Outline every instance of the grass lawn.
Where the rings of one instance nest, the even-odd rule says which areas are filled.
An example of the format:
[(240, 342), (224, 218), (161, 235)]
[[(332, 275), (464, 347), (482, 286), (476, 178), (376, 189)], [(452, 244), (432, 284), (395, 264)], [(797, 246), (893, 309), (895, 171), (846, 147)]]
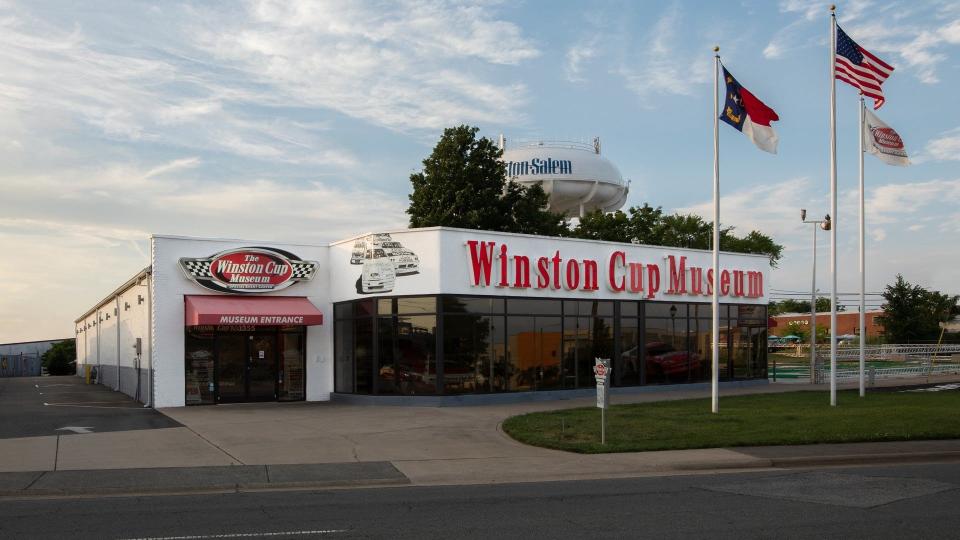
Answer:
[(532, 445), (583, 453), (623, 452), (720, 447), (960, 438), (960, 391), (922, 392), (870, 392), (862, 400), (855, 391), (838, 391), (838, 407), (830, 407), (828, 392), (817, 391), (774, 394), (721, 397), (719, 415), (711, 415), (709, 399), (699, 399), (612, 406), (607, 412), (607, 445), (600, 445), (600, 410), (594, 407), (534, 413), (508, 418), (503, 425), (504, 431), (517, 440)]

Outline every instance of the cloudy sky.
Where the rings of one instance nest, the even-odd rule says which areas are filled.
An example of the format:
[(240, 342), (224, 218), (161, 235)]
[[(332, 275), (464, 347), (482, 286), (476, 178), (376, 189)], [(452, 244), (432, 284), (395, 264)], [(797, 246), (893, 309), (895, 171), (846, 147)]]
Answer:
[[(758, 227), (786, 246), (786, 255), (771, 279), (778, 290), (809, 289), (810, 230), (799, 224), (799, 207), (818, 217), (828, 210), (828, 34), (827, 1), (661, 2), (301, 2), (290, 0), (235, 2), (0, 2), (0, 334), (0, 342), (69, 337), (74, 318), (148, 263), (149, 233), (323, 242), (366, 231), (404, 226), (410, 172), (418, 168), (444, 127), (468, 122), (489, 136), (602, 138), (604, 152), (633, 183), (628, 205), (650, 202), (671, 211), (709, 213), (712, 167), (712, 45), (719, 43), (725, 64), (742, 84), (779, 112), (780, 155), (765, 155), (728, 126), (721, 125), (723, 222), (744, 231)], [(879, 290), (897, 274), (930, 287), (960, 294), (960, 121), (954, 97), (960, 84), (960, 1), (838, 1), (841, 25), (858, 42), (897, 68), (884, 87), (888, 102), (878, 113), (904, 137), (916, 165), (896, 169), (867, 156), (868, 290)], [(856, 92), (838, 85), (840, 290), (856, 291)], [(827, 234), (822, 234), (820, 276), (826, 276)]]

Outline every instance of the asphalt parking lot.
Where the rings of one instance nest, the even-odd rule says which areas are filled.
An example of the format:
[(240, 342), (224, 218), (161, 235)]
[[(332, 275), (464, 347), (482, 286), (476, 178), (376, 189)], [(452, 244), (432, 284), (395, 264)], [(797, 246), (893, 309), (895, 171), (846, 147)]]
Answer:
[(0, 378), (0, 439), (55, 435), (63, 435), (179, 427), (181, 424), (150, 408), (146, 408), (128, 396), (100, 385), (86, 385), (82, 378), (73, 376), (35, 377)]

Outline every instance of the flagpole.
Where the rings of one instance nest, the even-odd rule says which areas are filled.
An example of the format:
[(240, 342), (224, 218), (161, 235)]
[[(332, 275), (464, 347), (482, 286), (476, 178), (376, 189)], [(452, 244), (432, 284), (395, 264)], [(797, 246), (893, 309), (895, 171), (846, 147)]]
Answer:
[(865, 201), (864, 162), (865, 143), (864, 134), (865, 110), (864, 98), (861, 91), (859, 102), (859, 238), (860, 295), (859, 316), (859, 332), (860, 336), (859, 347), (859, 397), (865, 397), (865, 267)]
[(719, 334), (720, 330), (719, 305), (719, 226), (720, 214), (719, 161), (719, 72), (720, 59), (719, 54), (719, 46), (715, 46), (714, 79), (714, 101), (713, 124), (714, 147), (713, 188), (713, 204), (714, 208), (713, 227), (712, 266), (713, 270), (712, 291), (712, 344), (711, 409), (714, 414), (718, 413), (719, 405), (718, 395), (719, 387)]
[(830, 188), (832, 225), (830, 233), (831, 249), (830, 266), (831, 276), (830, 351), (831, 363), (830, 386), (830, 406), (837, 406), (837, 297), (836, 293), (837, 285), (837, 233), (839, 218), (837, 211), (837, 176), (836, 153), (836, 86), (835, 82), (836, 70), (836, 26), (835, 5), (830, 5), (830, 32), (830, 131)]

